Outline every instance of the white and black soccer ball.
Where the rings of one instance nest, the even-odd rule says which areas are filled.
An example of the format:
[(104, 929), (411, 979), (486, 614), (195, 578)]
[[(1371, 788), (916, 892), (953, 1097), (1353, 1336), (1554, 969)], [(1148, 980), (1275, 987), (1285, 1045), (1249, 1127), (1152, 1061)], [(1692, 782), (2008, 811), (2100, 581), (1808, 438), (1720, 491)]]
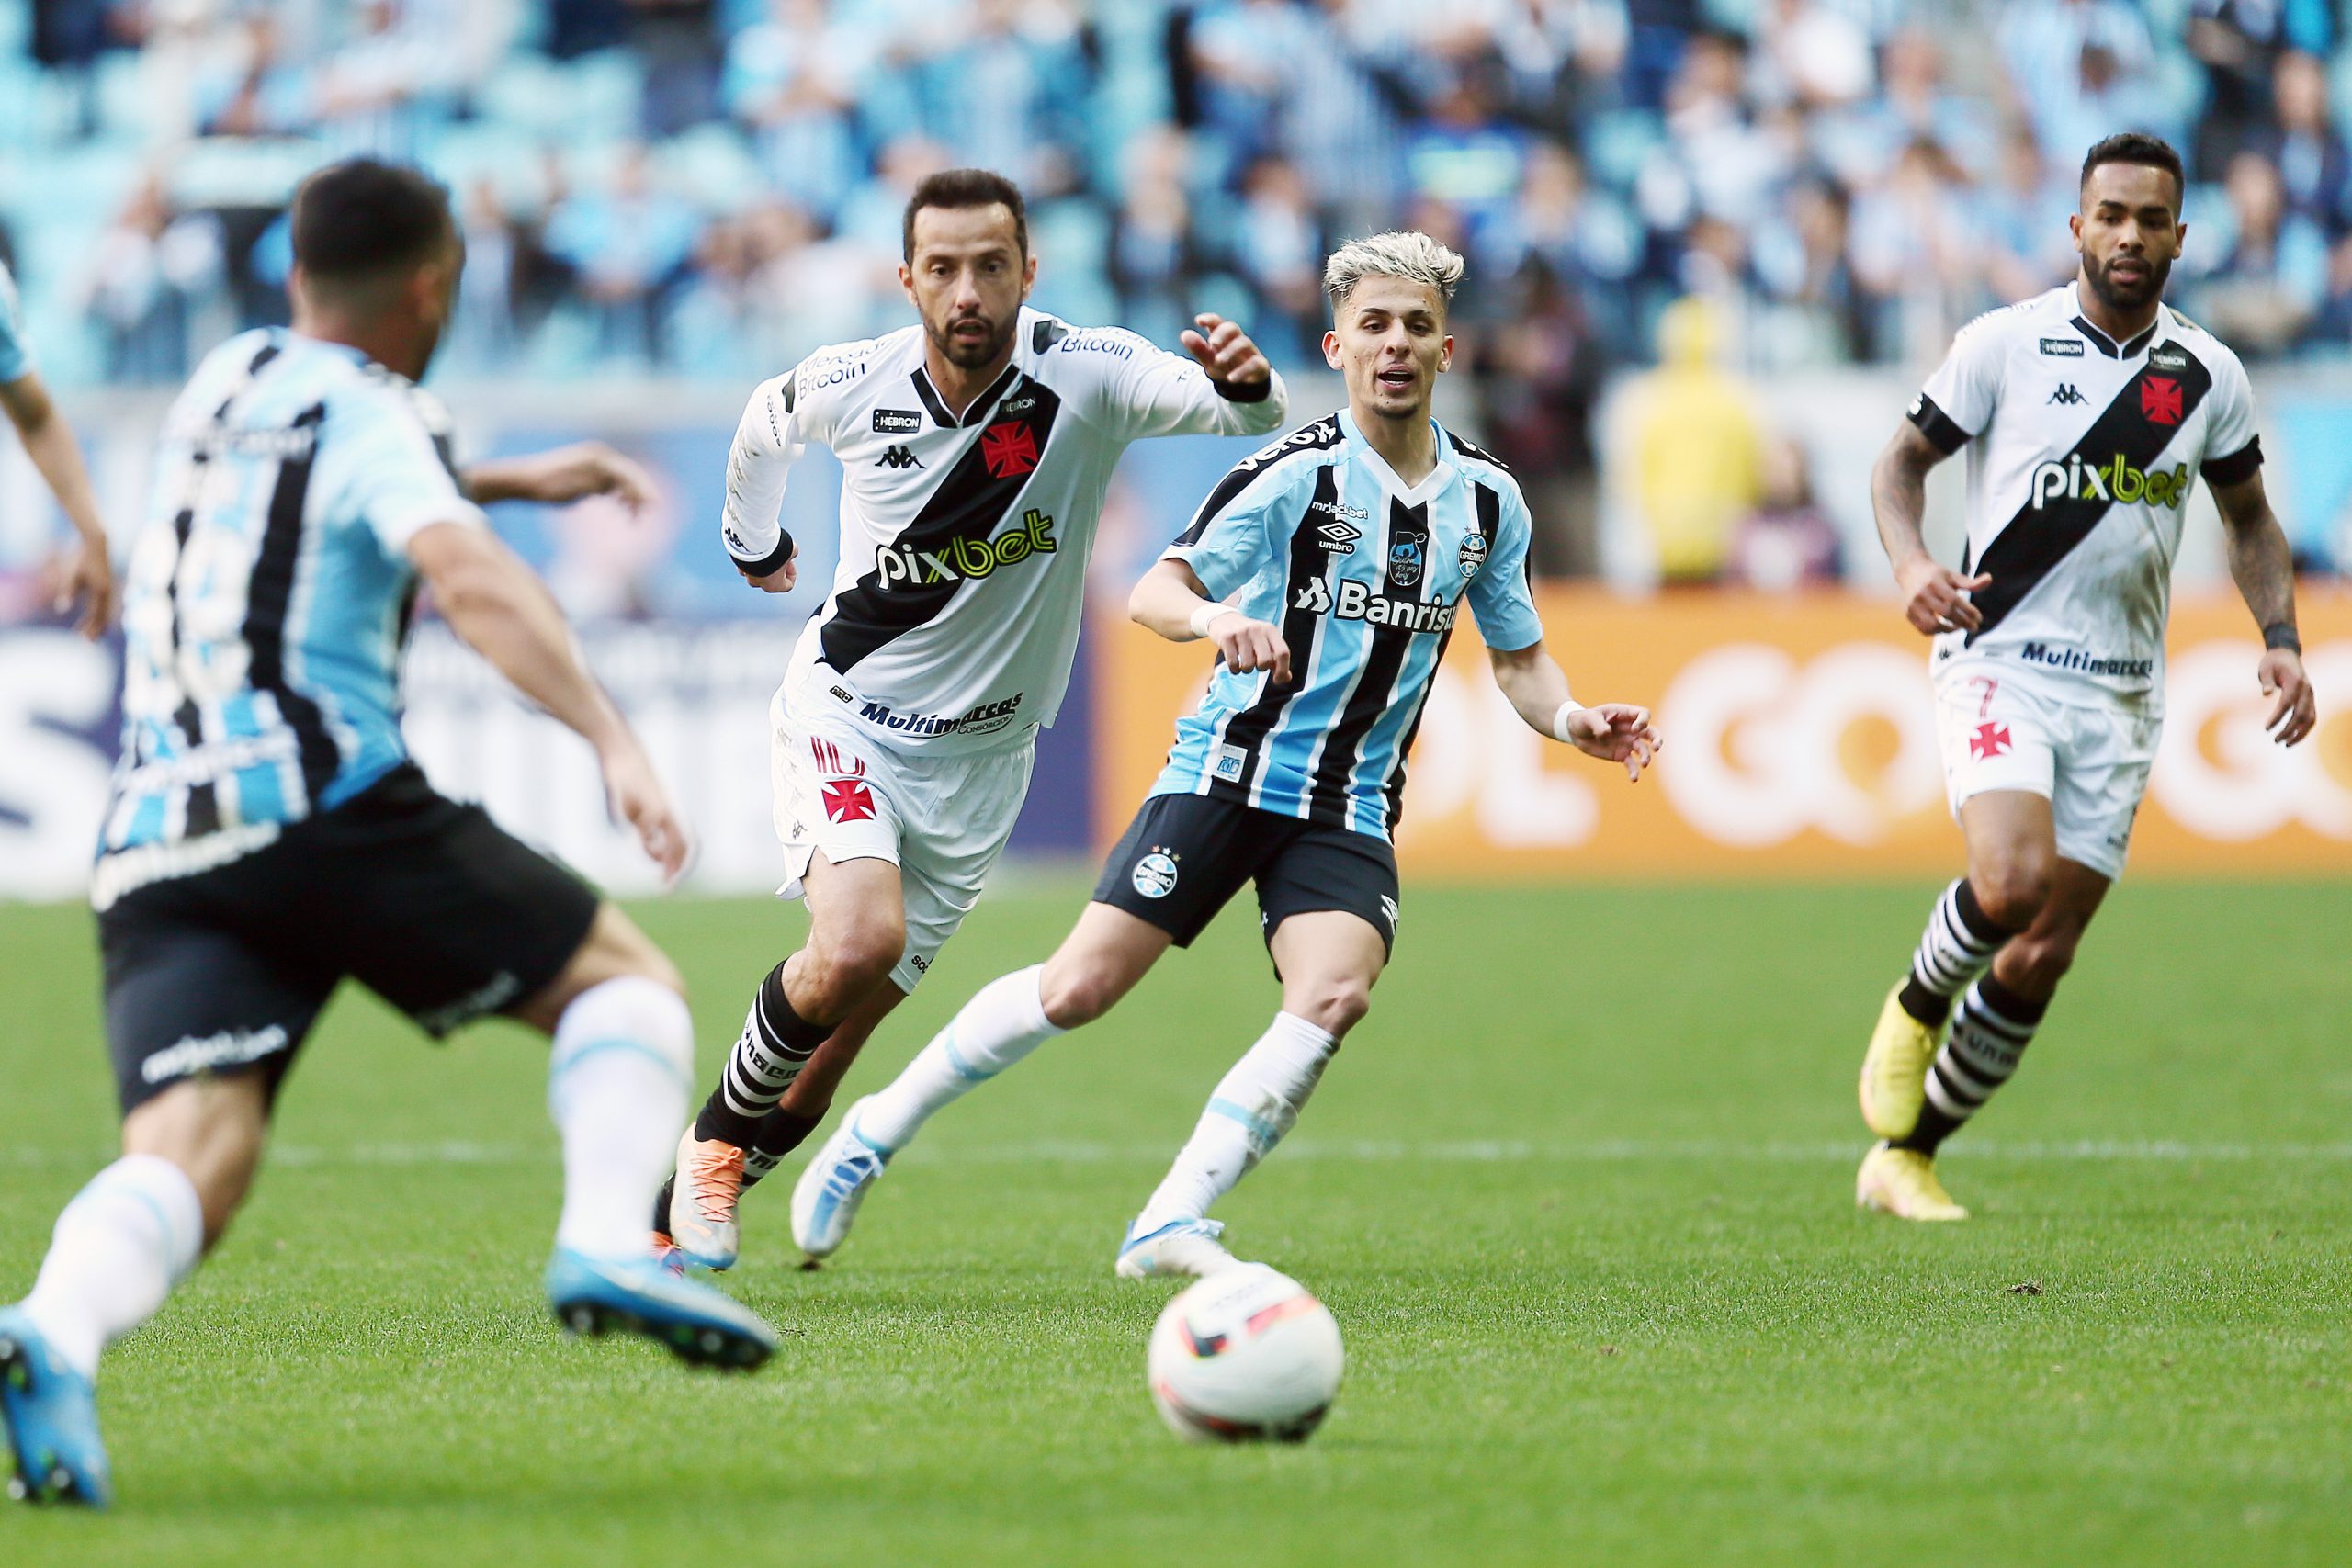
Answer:
[(1340, 1328), (1327, 1308), (1300, 1284), (1266, 1265), (1250, 1264), (1217, 1272), (1192, 1285), (1170, 1301), (1156, 1323), (1148, 1349), (1148, 1374), (1152, 1396), (1163, 1419), (1178, 1435), (1195, 1442), (1302, 1441), (1319, 1427), (1338, 1393), (1345, 1364)]

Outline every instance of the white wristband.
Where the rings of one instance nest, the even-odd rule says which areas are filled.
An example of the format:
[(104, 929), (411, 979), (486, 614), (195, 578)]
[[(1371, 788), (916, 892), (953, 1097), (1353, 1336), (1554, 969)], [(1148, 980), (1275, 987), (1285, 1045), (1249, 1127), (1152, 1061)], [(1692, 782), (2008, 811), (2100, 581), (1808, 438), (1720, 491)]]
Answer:
[(1583, 706), (1572, 697), (1563, 703), (1555, 713), (1551, 728), (1553, 738), (1564, 743), (1571, 742), (1572, 738), (1568, 728), (1568, 721), (1574, 714), (1583, 711)]
[(1210, 602), (1202, 604), (1192, 612), (1189, 623), (1191, 629), (1196, 637), (1208, 637), (1213, 622), (1224, 615), (1239, 613), (1234, 606), (1221, 603)]

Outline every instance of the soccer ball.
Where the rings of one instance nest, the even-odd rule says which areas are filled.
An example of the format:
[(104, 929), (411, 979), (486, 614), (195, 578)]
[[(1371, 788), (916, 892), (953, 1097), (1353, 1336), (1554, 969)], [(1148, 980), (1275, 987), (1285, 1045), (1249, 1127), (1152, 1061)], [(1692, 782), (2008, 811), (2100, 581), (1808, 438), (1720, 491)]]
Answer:
[(1163, 1419), (1180, 1436), (1195, 1442), (1303, 1441), (1319, 1426), (1338, 1392), (1345, 1362), (1339, 1327), (1328, 1309), (1300, 1284), (1264, 1264), (1249, 1264), (1218, 1272), (1192, 1285), (1170, 1301), (1156, 1323), (1148, 1349), (1148, 1373), (1151, 1393)]

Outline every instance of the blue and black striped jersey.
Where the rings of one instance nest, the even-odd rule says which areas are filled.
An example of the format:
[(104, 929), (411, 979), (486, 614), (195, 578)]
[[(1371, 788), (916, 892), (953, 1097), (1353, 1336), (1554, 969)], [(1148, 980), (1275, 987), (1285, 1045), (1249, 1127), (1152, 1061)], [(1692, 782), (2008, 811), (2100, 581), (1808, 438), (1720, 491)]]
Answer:
[(1436, 425), (1437, 466), (1418, 486), (1406, 487), (1344, 412), (1300, 428), (1238, 465), (1211, 495), (1166, 558), (1187, 563), (1211, 595), (1281, 627), (1292, 654), (1292, 682), (1277, 687), (1264, 672), (1243, 675), (1220, 667), (1196, 712), (1179, 722), (1176, 743), (1152, 794), (1204, 794), (1386, 839), (1396, 822), (1407, 759), (1436, 669), (1465, 597), (1488, 646), (1512, 651), (1540, 642), (1543, 629), (1527, 587), (1530, 516), (1516, 481), (1492, 458)]
[(405, 547), (418, 531), (437, 521), (487, 525), (448, 467), (446, 419), (433, 399), (356, 351), (273, 328), (234, 337), (203, 361), (167, 416), (150, 508), (132, 556), (125, 592), (124, 735), (93, 889), (99, 908), (139, 886), (220, 865), (274, 841), (281, 826), (347, 801), (404, 760), (396, 668), (416, 584)]

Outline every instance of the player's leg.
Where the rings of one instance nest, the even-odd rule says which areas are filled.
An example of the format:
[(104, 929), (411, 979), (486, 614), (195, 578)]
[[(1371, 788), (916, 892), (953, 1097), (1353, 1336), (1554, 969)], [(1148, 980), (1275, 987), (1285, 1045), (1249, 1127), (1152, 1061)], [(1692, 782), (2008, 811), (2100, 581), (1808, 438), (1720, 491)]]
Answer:
[(667, 1274), (644, 1250), (643, 1219), (664, 1171), (691, 1086), (693, 1028), (677, 970), (628, 918), (561, 867), (505, 833), (482, 810), (438, 796), (413, 770), (405, 770), (308, 826), (298, 889), (304, 940), (340, 956), (354, 976), (436, 1036), (496, 1010), (551, 1035), (548, 1110), (560, 1134), (565, 1193), (544, 1281), (550, 1311), (575, 1333), (622, 1329), (651, 1337), (690, 1362), (753, 1367), (774, 1351), (774, 1330), (718, 1292)]
[(1967, 840), (1967, 873), (1938, 896), (1905, 977), (1886, 995), (1860, 1073), (1860, 1098), (1865, 1123), (1881, 1138), (1900, 1139), (1916, 1126), (1925, 1098), (1925, 1080), (1955, 999), (1988, 967), (2002, 943), (2029, 925), (2048, 893), (2056, 852), (2050, 807), (2057, 772), (2047, 710), (1991, 676), (1953, 679), (1937, 696), (1938, 732), (1951, 807)]
[(1127, 1232), (1116, 1266), (1122, 1277), (1203, 1274), (1234, 1262), (1217, 1239), (1222, 1228), (1207, 1210), (1273, 1149), (1293, 1126), (1344, 1036), (1367, 1012), (1371, 990), (1387, 961), (1397, 919), (1398, 889), (1393, 852), (1387, 844), (1365, 834), (1286, 823), (1283, 840), (1257, 873), (1262, 925), (1283, 990), (1283, 1005), (1260, 1037), (1218, 1083), (1190, 1138)]
[(93, 1387), (103, 1348), (153, 1317), (224, 1229), (252, 1184), (274, 1091), (337, 977), (260, 954), (240, 939), (192, 917), (190, 889), (166, 886), (135, 894), (101, 916), (108, 1038), (125, 1116), (121, 1157), (96, 1175), (62, 1212), (32, 1291), (21, 1303), (0, 1310), (0, 1409), (15, 1461), (11, 1495), (30, 1500), (105, 1505), (112, 1486), (96, 1418)]
[[(1170, 943), (1188, 945), (1254, 865), (1250, 843), (1238, 838), (1254, 812), (1192, 796), (1159, 796), (1148, 800), (1109, 860), (1091, 902), (1068, 939), (1047, 963), (1004, 976), (981, 989), (889, 1086), (854, 1105), (795, 1185), (793, 1209), (795, 1240), (810, 1258), (827, 1258), (843, 1243), (865, 1198), (894, 1156), (933, 1113), (1024, 1057), (1046, 1038), (1098, 1017), (1126, 994)], [(910, 902), (921, 886), (922, 908), (910, 908), (910, 964), (934, 949), (978, 893), (982, 863), (961, 869), (927, 854), (920, 879), (909, 876)], [(911, 987), (918, 972), (909, 969), (900, 981)]]
[[(861, 1006), (884, 988), (906, 950), (907, 930), (901, 866), (903, 759), (797, 718), (780, 700), (771, 752), (775, 829), (785, 848), (788, 876), (782, 895), (807, 899), (811, 927), (806, 943), (763, 978), (715, 1088), (679, 1142), (665, 1224), (657, 1224), (691, 1260), (715, 1269), (732, 1267), (740, 1247), (737, 1214), (750, 1151), (757, 1146), (761, 1128), (812, 1058)], [(863, 1036), (842, 1042), (852, 1055)]]

